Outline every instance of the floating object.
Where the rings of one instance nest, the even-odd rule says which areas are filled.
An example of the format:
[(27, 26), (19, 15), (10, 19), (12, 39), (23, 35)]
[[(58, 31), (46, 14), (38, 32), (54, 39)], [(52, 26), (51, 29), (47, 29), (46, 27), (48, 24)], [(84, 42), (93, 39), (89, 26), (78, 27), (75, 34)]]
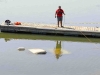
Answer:
[(21, 51), (25, 50), (25, 48), (23, 47), (19, 47), (18, 50)]
[(45, 50), (41, 49), (29, 49), (29, 51), (35, 54), (46, 54), (47, 52)]

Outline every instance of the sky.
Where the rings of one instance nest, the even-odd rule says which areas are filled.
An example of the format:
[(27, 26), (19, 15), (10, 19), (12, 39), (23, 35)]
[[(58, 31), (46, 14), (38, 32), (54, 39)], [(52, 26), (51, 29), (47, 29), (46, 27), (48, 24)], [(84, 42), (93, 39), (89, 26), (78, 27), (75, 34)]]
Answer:
[(30, 22), (47, 23), (56, 23), (57, 19), (55, 17), (55, 12), (58, 8), (59, 4), (61, 6), (64, 11), (66, 15), (63, 17), (63, 21), (66, 23), (74, 22), (78, 23), (83, 22), (99, 22), (100, 24), (100, 0), (51, 0), (53, 1), (49, 0), (0, 0), (0, 22), (5, 21), (3, 20), (9, 19), (14, 22), (17, 21), (26, 22)]

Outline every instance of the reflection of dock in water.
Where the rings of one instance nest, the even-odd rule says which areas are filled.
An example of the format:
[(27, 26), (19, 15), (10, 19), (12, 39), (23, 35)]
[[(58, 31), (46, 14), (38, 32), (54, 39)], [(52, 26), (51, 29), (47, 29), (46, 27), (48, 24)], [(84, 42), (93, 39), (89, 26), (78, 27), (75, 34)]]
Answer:
[(7, 42), (11, 40), (10, 38), (5, 38), (5, 42)]
[[(8, 40), (6, 39), (9, 39), (9, 41), (14, 40), (19, 40), (23, 39), (28, 40), (48, 40), (55, 41), (59, 40), (63, 41), (67, 41), (80, 42), (89, 42), (91, 41), (89, 41), (85, 38), (79, 37), (81, 38), (77, 37), (70, 37), (66, 36), (68, 37), (64, 36), (54, 36), (46, 35), (42, 35), (28, 34), (22, 34), (8, 33), (2, 33), (1, 31), (0, 36), (0, 38), (4, 38), (4, 39), (7, 43)], [(92, 42), (100, 42), (99, 38), (90, 38), (88, 39), (92, 40)]]

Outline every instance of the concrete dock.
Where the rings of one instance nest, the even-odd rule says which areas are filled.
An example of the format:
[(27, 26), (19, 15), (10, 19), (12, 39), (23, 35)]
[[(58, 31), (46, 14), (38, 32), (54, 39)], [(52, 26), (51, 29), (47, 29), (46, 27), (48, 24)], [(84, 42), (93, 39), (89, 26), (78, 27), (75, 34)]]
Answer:
[(57, 35), (63, 35), (67, 36), (65, 35), (70, 36), (87, 36), (96, 37), (100, 37), (100, 27), (92, 27), (78, 26), (64, 26), (63, 28), (59, 27), (58, 28), (56, 24), (45, 24), (31, 23), (27, 23), (23, 22), (23, 23), (20, 24), (22, 25), (9, 25), (1, 24), (0, 27), (1, 32), (21, 32), (28, 33), (26, 32), (31, 33), (35, 34), (33, 33), (38, 34), (46, 34), (44, 35), (49, 34), (51, 34), (54, 35), (52, 34)]

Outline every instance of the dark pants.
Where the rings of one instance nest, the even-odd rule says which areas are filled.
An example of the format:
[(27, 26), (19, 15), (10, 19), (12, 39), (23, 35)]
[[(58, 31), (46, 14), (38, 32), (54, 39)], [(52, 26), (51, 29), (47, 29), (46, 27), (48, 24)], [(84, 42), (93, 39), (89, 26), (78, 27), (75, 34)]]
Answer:
[(63, 17), (58, 17), (57, 15), (57, 20), (60, 21), (64, 20), (63, 19)]
[(58, 17), (57, 15), (58, 26), (59, 28), (59, 21), (61, 25), (61, 27), (63, 27), (62, 24), (63, 17)]

